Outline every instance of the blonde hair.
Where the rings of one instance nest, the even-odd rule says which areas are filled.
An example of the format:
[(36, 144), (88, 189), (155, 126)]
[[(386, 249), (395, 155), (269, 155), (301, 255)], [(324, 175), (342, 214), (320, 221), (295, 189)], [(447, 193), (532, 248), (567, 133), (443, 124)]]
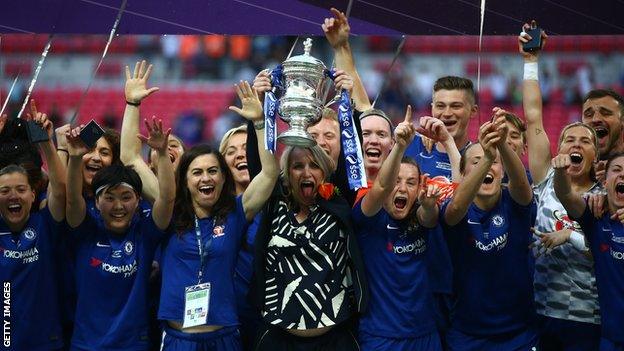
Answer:
[(290, 189), (289, 168), (292, 162), (291, 156), (292, 152), (296, 149), (306, 150), (310, 152), (313, 160), (316, 162), (324, 174), (324, 180), (328, 180), (330, 176), (335, 168), (333, 160), (328, 156), (324, 150), (317, 145), (310, 147), (289, 146), (285, 148), (280, 160), (280, 166), (284, 183)]
[(557, 150), (559, 150), (564, 139), (566, 133), (569, 129), (577, 127), (581, 127), (585, 128), (590, 131), (593, 139), (593, 146), (596, 154), (595, 159), (598, 160), (599, 158), (599, 153), (597, 136), (595, 130), (591, 127), (581, 122), (574, 122), (563, 127), (561, 131), (559, 136)]
[(233, 128), (229, 129), (223, 136), (219, 146), (219, 153), (223, 155), (224, 155), (229, 142), (232, 136), (238, 133), (247, 133), (247, 125), (240, 125), (240, 126)]

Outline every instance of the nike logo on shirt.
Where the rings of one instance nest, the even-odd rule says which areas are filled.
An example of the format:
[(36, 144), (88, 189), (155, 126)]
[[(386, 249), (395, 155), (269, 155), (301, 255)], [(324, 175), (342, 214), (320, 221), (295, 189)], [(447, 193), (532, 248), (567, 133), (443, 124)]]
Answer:
[(97, 242), (96, 245), (98, 247), (111, 247), (110, 245), (106, 244), (102, 244), (99, 242)]
[(474, 221), (470, 219), (468, 219), (467, 223), (470, 224), (475, 224), (479, 225), (482, 223)]
[(392, 230), (397, 230), (401, 228), (397, 227), (390, 226), (388, 223), (387, 228), (387, 229)]

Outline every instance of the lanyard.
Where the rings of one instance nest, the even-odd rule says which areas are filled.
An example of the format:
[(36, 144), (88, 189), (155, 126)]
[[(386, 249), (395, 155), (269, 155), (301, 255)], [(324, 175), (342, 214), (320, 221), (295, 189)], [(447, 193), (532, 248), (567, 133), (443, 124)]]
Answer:
[[(200, 264), (198, 274), (198, 284), (200, 284), (203, 277), (203, 270), (205, 261), (207, 254), (206, 252), (210, 247), (212, 243), (212, 236), (211, 234), (207, 243), (205, 249), (202, 244), (201, 234), (201, 230), (197, 216), (195, 216), (195, 230), (198, 248), (200, 259)], [(213, 229), (216, 223), (215, 219), (213, 219)]]

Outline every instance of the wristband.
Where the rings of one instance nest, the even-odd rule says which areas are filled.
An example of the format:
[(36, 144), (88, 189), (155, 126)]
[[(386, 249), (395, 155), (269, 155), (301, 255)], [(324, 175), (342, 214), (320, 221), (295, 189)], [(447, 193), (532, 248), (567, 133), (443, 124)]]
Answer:
[(141, 103), (139, 102), (134, 102), (134, 103), (127, 100), (126, 101), (127, 104), (135, 107), (139, 107)]
[(526, 80), (533, 80), (537, 81), (539, 80), (538, 75), (539, 77), (538, 70), (538, 63), (536, 62), (525, 62), (524, 65), (524, 70), (523, 79)]
[(57, 151), (61, 151), (62, 152), (68, 153), (68, 150), (66, 149), (58, 148)]
[(568, 240), (576, 249), (582, 252), (585, 252), (589, 250), (585, 243), (585, 239), (584, 235), (576, 231), (572, 230), (570, 236)]
[(259, 130), (261, 130), (265, 128), (265, 120), (263, 119), (261, 120), (255, 121), (253, 122), (254, 128), (254, 129)]

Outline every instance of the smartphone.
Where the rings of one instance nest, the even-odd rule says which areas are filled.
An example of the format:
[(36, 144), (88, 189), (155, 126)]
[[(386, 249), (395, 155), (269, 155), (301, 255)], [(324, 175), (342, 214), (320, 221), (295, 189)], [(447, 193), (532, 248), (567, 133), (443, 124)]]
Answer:
[(38, 143), (50, 140), (49, 139), (48, 133), (43, 129), (41, 125), (31, 120), (26, 121), (27, 132), (28, 138), (30, 143)]
[(81, 131), (79, 135), (80, 138), (88, 148), (92, 149), (96, 146), (97, 142), (102, 136), (104, 134), (104, 130), (92, 119)]
[(531, 40), (525, 43), (523, 43), (523, 51), (528, 52), (533, 52), (538, 51), (540, 50), (542, 46), (541, 33), (541, 28), (534, 26), (527, 30), (526, 32), (531, 36)]

